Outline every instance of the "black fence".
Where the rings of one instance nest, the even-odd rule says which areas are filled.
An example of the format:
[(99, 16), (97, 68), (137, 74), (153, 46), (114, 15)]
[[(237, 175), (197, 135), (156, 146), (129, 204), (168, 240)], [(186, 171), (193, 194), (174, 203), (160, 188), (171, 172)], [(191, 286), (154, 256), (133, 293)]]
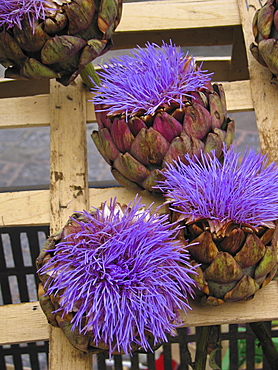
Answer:
[[(0, 232), (0, 305), (7, 304), (33, 301), (37, 301), (37, 289), (38, 279), (36, 273), (35, 261), (44, 242), (49, 233), (49, 229), (46, 225), (39, 227), (1, 227)], [(110, 360), (104, 352), (93, 356), (93, 370), (123, 370), (130, 369), (137, 370), (141, 369), (156, 370), (183, 370), (191, 369), (190, 363), (194, 360), (195, 343), (201, 332), (201, 328), (179, 328), (177, 337), (170, 337), (169, 342), (160, 347), (156, 352), (147, 354), (135, 353), (132, 357), (116, 355)], [(221, 326), (220, 338), (222, 349), (216, 352), (216, 361), (222, 370), (256, 369), (267, 370), (271, 369), (250, 326), (233, 324)], [(0, 346), (0, 369), (7, 370), (30, 370), (48, 370), (48, 342), (37, 342), (35, 343), (24, 343), (13, 345)], [(278, 343), (278, 329), (275, 329), (274, 323), (267, 322), (266, 325), (274, 341)]]

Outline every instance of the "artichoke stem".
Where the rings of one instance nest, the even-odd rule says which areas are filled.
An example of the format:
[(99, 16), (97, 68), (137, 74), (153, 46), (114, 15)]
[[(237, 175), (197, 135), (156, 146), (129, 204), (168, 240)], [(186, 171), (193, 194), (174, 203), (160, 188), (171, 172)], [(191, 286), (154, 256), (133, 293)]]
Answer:
[(267, 359), (272, 370), (277, 370), (278, 368), (278, 353), (270, 335), (264, 323), (262, 322), (255, 322), (253, 323), (249, 323), (250, 326), (257, 337), (262, 347), (263, 352), (266, 358)]
[(80, 74), (81, 77), (85, 85), (89, 88), (92, 88), (96, 86), (94, 85), (100, 85), (101, 82), (99, 77), (96, 73), (94, 67), (92, 63), (90, 63), (85, 66), (85, 67), (81, 69)]
[(193, 369), (196, 370), (205, 370), (207, 358), (207, 353), (208, 345), (211, 329), (209, 326), (205, 326), (201, 328), (196, 344), (196, 352), (194, 365)]

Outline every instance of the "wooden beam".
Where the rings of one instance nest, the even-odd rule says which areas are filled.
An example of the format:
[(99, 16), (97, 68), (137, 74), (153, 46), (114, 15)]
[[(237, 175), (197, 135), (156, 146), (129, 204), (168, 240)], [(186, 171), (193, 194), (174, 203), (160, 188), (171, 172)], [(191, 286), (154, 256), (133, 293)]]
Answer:
[[(194, 301), (189, 301), (192, 308), (187, 315), (182, 313), (183, 322), (183, 326), (191, 327), (209, 325), (234, 324), (240, 324), (252, 322), (278, 320), (278, 314), (277, 308), (278, 304), (278, 281), (272, 281), (269, 285), (257, 292), (253, 300), (245, 301), (224, 303), (223, 305), (216, 307), (203, 306)], [(0, 306), (0, 317), (5, 319), (0, 319), (0, 345), (49, 340), (49, 336), (48, 325), (45, 317), (37, 301), (29, 303), (24, 303)]]
[(49, 94), (49, 80), (16, 80), (12, 79), (0, 78), (0, 99), (5, 98), (18, 97), (31, 96), (41, 94)]
[[(51, 234), (55, 232), (65, 225), (70, 215), (76, 210), (82, 209), (87, 209), (89, 204), (88, 189), (87, 153), (86, 136), (86, 97), (85, 90), (82, 83), (81, 78), (77, 78), (74, 82), (67, 87), (63, 86), (54, 80), (50, 81), (50, 100), (49, 104), (50, 118), (50, 134), (51, 138), (50, 145), (50, 224)], [(49, 356), (49, 370), (62, 370), (66, 369), (77, 370), (81, 368), (84, 370), (92, 370), (92, 356), (82, 354), (75, 348), (70, 343), (63, 333), (61, 329), (51, 326), (50, 331)]]
[[(49, 190), (38, 190), (36, 191), (25, 191), (0, 193), (0, 226), (19, 226), (28, 225), (32, 226), (41, 225), (50, 225), (50, 195)], [(102, 203), (112, 198), (116, 197), (120, 203), (127, 203), (133, 199), (138, 192), (121, 187), (116, 187), (114, 188), (108, 188), (104, 189), (92, 188), (89, 189), (89, 199), (91, 206), (98, 207)], [(153, 202), (155, 203), (155, 207), (160, 205), (163, 201), (162, 197), (158, 195), (150, 195), (145, 190), (138, 194), (142, 197), (142, 201), (148, 205)], [(69, 209), (66, 213), (68, 218), (72, 213)], [(83, 209), (77, 208), (73, 211), (82, 211)]]
[(224, 26), (232, 26), (240, 24), (239, 13), (236, 0), (231, 0), (228, 2), (225, 0), (173, 0), (155, 2), (151, 1), (142, 3), (140, 2), (124, 3), (122, 17), (121, 21), (115, 33), (141, 31), (139, 32), (154, 31), (164, 29), (171, 29), (210, 28)]
[[(11, 128), (28, 127), (49, 126), (50, 119), (49, 102), (49, 95), (38, 95), (34, 96), (0, 99), (0, 109), (1, 113), (0, 118), (0, 129)], [(250, 85), (249, 80), (242, 81), (224, 82), (223, 84), (226, 94), (228, 110), (232, 112), (239, 111), (253, 110), (253, 105), (250, 93)], [(86, 117), (87, 123), (91, 122), (95, 122), (95, 116), (93, 104), (90, 100), (92, 99), (92, 93), (87, 90), (86, 99)]]
[(113, 50), (126, 49), (134, 48), (138, 45), (143, 47), (148, 42), (153, 42), (160, 45), (162, 41), (169, 42), (171, 39), (176, 45), (185, 46), (202, 46), (225, 45), (231, 45), (233, 41), (233, 35), (234, 29), (241, 26), (221, 26), (223, 27), (205, 28), (195, 28), (173, 29), (169, 29), (151, 30), (142, 32), (140, 31), (115, 33), (113, 37), (113, 43), (114, 45)]
[(49, 126), (50, 121), (49, 104), (49, 95), (38, 95), (34, 96), (30, 96), (0, 99), (0, 128), (12, 128), (42, 126)]
[(261, 149), (263, 153), (267, 155), (270, 161), (278, 161), (278, 104), (278, 94), (277, 83), (273, 83), (271, 72), (266, 68), (261, 65), (254, 59), (249, 50), (249, 46), (254, 40), (252, 29), (252, 22), (255, 11), (261, 7), (259, 0), (248, 0), (248, 8), (243, 0), (238, 0), (238, 4), (240, 11), (243, 31), (246, 47), (248, 49), (247, 56), (249, 68), (251, 93), (255, 112)]

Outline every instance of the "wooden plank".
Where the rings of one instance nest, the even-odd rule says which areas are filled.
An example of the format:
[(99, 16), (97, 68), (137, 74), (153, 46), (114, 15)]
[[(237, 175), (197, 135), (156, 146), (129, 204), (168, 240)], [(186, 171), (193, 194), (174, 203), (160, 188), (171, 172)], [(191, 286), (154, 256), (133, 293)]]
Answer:
[(114, 50), (123, 49), (128, 49), (133, 48), (139, 45), (143, 47), (147, 42), (153, 42), (161, 45), (162, 40), (168, 41), (171, 40), (177, 45), (186, 46), (202, 46), (225, 45), (231, 45), (233, 41), (233, 33), (235, 28), (239, 28), (241, 26), (221, 26), (223, 27), (207, 28), (169, 29), (163, 29), (152, 31), (151, 30), (142, 32), (138, 31), (134, 32), (127, 32), (115, 33), (113, 37)]
[(50, 190), (40, 190), (38, 191), (28, 191), (12, 192), (0, 193), (0, 226), (17, 226), (28, 225), (32, 226), (39, 225), (48, 225), (50, 221), (49, 191)]
[(19, 97), (36, 95), (41, 94), (49, 94), (49, 80), (19, 80), (0, 78), (0, 99), (2, 98)]
[(250, 80), (245, 80), (243, 81), (223, 82), (223, 85), (225, 92), (227, 104), (227, 108), (228, 112), (232, 112), (249, 111), (253, 110), (253, 104), (251, 96), (250, 85)]
[[(38, 190), (36, 191), (24, 191), (16, 192), (0, 193), (0, 226), (19, 226), (28, 225), (32, 226), (39, 225), (50, 225), (50, 208), (49, 204), (50, 198), (49, 190)], [(104, 189), (92, 188), (89, 189), (89, 197), (91, 206), (98, 207), (103, 202), (115, 197), (122, 203), (126, 203), (132, 200), (138, 192), (120, 187), (116, 187), (114, 188), (108, 188)], [(155, 203), (155, 207), (159, 206), (163, 201), (161, 196), (155, 195), (150, 195), (143, 190), (139, 195), (144, 203), (148, 205), (153, 202)], [(74, 211), (82, 211), (84, 207), (74, 209)], [(69, 209), (66, 216), (69, 217), (72, 213)]]
[[(16, 80), (10, 79), (0, 78), (0, 105), (1, 103), (1, 99), (18, 97), (18, 98), (22, 97), (38, 95), (44, 95), (49, 94), (49, 80)], [(203, 62), (203, 69), (206, 69), (211, 72), (214, 72), (213, 81), (220, 81), (229, 80), (229, 71), (231, 59), (229, 56), (223, 57), (214, 56), (212, 57), (194, 57), (199, 64)], [(95, 66), (96, 70), (100, 69), (96, 64)], [(1, 106), (5, 106), (4, 102)], [(181, 45), (178, 42), (177, 45)]]
[(174, 43), (184, 46), (225, 45), (232, 44), (234, 27), (240, 27), (240, 22), (236, 0), (232, 0), (228, 2), (221, 0), (206, 0), (202, 1), (196, 0), (168, 0), (168, 1), (136, 3), (125, 3), (123, 9), (123, 17), (113, 37), (114, 45), (115, 49), (133, 48), (137, 45), (144, 46), (147, 41), (160, 44), (162, 40), (167, 41), (171, 39)]
[[(84, 209), (88, 208), (88, 185), (87, 162), (86, 129), (86, 96), (85, 91), (80, 77), (67, 87), (63, 86), (54, 80), (50, 81), (50, 134), (51, 136), (50, 147), (50, 225), (51, 233), (58, 230), (67, 222), (69, 215), (73, 213), (76, 209)], [(81, 369), (88, 370), (92, 370), (92, 356), (88, 355), (84, 355), (72, 346), (59, 328), (54, 327), (50, 327), (49, 360), (49, 370), (66, 370), (64, 369), (77, 370)]]
[[(278, 93), (277, 84), (272, 83), (271, 78), (271, 72), (266, 68), (260, 65), (253, 57), (249, 51), (247, 55), (249, 67), (251, 93), (255, 112), (261, 149), (264, 154), (267, 154), (270, 161), (278, 161), (278, 107), (277, 103), (278, 99)], [(247, 50), (249, 49), (249, 46), (254, 40), (252, 32), (252, 22), (255, 11), (261, 7), (259, 0), (248, 0), (247, 3), (240, 0), (238, 0), (238, 4), (240, 11), (244, 36)], [(250, 4), (247, 8), (246, 4)]]
[(9, 128), (29, 127), (40, 126), (45, 126), (49, 125), (50, 120), (49, 109), (49, 95), (39, 95), (35, 96), (31, 96), (14, 98), (8, 98), (0, 99), (0, 129)]
[[(223, 303), (223, 305), (216, 307), (203, 306), (194, 301), (190, 302), (192, 309), (187, 315), (182, 314), (183, 322), (183, 326), (191, 327), (209, 325), (234, 324), (240, 324), (259, 321), (269, 321), (278, 319), (278, 313), (277, 309), (278, 301), (278, 281), (272, 281), (269, 285), (257, 292), (253, 300), (247, 301)], [(0, 334), (0, 345), (30, 342), (49, 339), (48, 325), (44, 315), (40, 308), (38, 302), (32, 302), (10, 305), (0, 306)]]
[(49, 340), (49, 325), (43, 312), (40, 307), (39, 302), (27, 302), (29, 303), (13, 304), (0, 306), (0, 333), (1, 331), (0, 340), (0, 345), (9, 344), (31, 342)]
[(235, 28), (234, 31), (233, 39), (231, 60), (230, 69), (230, 74), (228, 79), (229, 81), (242, 80), (249, 80), (248, 61), (247, 63), (246, 49), (243, 34), (242, 28), (241, 27), (239, 28)]
[(236, 0), (231, 0), (228, 2), (225, 0), (205, 0), (201, 1), (197, 0), (170, 0), (155, 2), (151, 1), (142, 3), (138, 2), (128, 3), (124, 3), (122, 17), (121, 21), (117, 29), (116, 33), (137, 31), (144, 32), (149, 30), (154, 31), (164, 29), (205, 28), (216, 27), (231, 25), (239, 25), (240, 21), (238, 9)]
[[(0, 109), (1, 113), (0, 118), (0, 129), (11, 128), (29, 127), (48, 126), (50, 121), (49, 106), (49, 95), (36, 95), (38, 96), (1, 99), (0, 100)], [(225, 89), (227, 102), (228, 110), (232, 112), (239, 111), (246, 111), (253, 110), (253, 104), (250, 93), (250, 85), (249, 80), (242, 81), (224, 82), (223, 85)], [(90, 101), (92, 98), (92, 93), (87, 90), (86, 97), (86, 117), (87, 123), (91, 122), (95, 122), (95, 116), (93, 103)]]

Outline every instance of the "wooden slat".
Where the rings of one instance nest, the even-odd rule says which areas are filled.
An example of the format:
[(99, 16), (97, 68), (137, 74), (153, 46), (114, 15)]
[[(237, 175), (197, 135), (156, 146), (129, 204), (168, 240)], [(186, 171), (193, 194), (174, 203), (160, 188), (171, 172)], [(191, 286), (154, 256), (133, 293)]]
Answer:
[(0, 322), (0, 345), (8, 344), (29, 342), (49, 340), (49, 326), (45, 317), (40, 307), (39, 302), (31, 302), (29, 303), (13, 304), (0, 306), (1, 317)]
[(0, 99), (3, 98), (30, 96), (42, 94), (49, 94), (49, 80), (16, 80), (12, 79), (0, 78)]
[[(44, 126), (48, 126), (50, 121), (49, 104), (49, 95), (38, 95), (36, 96), (0, 99), (0, 129), (9, 128), (29, 127)], [(225, 89), (228, 109), (230, 112), (251, 110), (253, 109), (253, 105), (250, 92), (250, 85), (249, 80), (244, 81), (224, 82), (223, 85)], [(90, 100), (92, 99), (92, 93), (88, 91), (86, 97), (87, 102), (86, 105), (86, 116), (87, 122), (95, 122), (95, 116), (93, 104)]]
[(38, 96), (33, 96), (13, 98), (8, 98), (0, 99), (0, 128), (16, 128), (23, 127), (44, 126), (48, 126), (50, 121), (49, 108), (49, 95), (36, 95)]
[(232, 43), (234, 27), (238, 27), (240, 22), (236, 0), (227, 1), (223, 0), (167, 0), (169, 1), (151, 2), (143, 2), (125, 3), (123, 7), (123, 14), (122, 19), (113, 38), (115, 49), (124, 48), (132, 48), (138, 45), (143, 46), (147, 41), (161, 43), (161, 39), (167, 41), (170, 39), (174, 42), (183, 46), (204, 45), (227, 45)]
[(28, 225), (32, 226), (37, 225), (48, 225), (50, 221), (49, 191), (50, 190), (40, 190), (38, 191), (26, 191), (14, 192), (0, 193), (0, 226), (13, 226)]
[[(42, 95), (49, 94), (49, 80), (14, 80), (10, 79), (0, 78), (0, 105), (1, 103), (1, 99), (18, 97), (22, 97), (38, 95)], [(194, 57), (198, 64), (203, 64), (203, 69), (207, 70), (214, 73), (212, 77), (212, 81), (229, 81), (229, 73), (231, 62), (231, 57), (227, 56), (223, 57), (213, 56), (215, 57)], [(100, 67), (95, 66), (96, 71)], [(180, 45), (179, 43), (176, 45)]]
[[(231, 324), (236, 323), (240, 324), (244, 323), (260, 321), (269, 321), (278, 319), (278, 281), (273, 281), (268, 285), (257, 293), (253, 300), (247, 301), (225, 303), (217, 307), (212, 307), (202, 306), (196, 302), (190, 302), (192, 309), (187, 315), (182, 314), (183, 321), (183, 325), (188, 327), (210, 325)], [(0, 321), (0, 345), (47, 340), (49, 339), (48, 325), (44, 315), (37, 302), (0, 306), (0, 317), (5, 319)]]
[[(38, 190), (36, 191), (25, 191), (4, 193), (0, 193), (0, 226), (19, 226), (28, 225), (32, 226), (39, 225), (49, 225), (50, 221), (50, 208), (49, 204), (50, 198), (49, 190)], [(97, 189), (89, 189), (89, 198), (91, 206), (98, 207), (101, 203), (110, 199), (116, 197), (120, 203), (126, 203), (133, 199), (138, 192), (120, 187), (115, 188)], [(143, 191), (138, 195), (142, 197), (142, 201), (148, 205), (153, 202), (155, 203), (155, 207), (162, 203), (162, 197), (157, 195), (150, 196), (147, 192)], [(67, 218), (71, 215), (70, 211), (67, 212)], [(82, 209), (74, 209), (74, 211), (82, 211)]]
[(228, 112), (232, 112), (249, 111), (253, 110), (253, 104), (251, 96), (250, 85), (250, 80), (245, 80), (243, 81), (238, 81), (223, 83), (223, 85), (225, 92), (227, 103), (227, 108)]
[[(272, 82), (272, 76), (270, 71), (266, 68), (260, 65), (253, 57), (249, 51), (247, 54), (250, 78), (250, 85), (256, 117), (260, 142), (260, 146), (263, 153), (268, 155), (270, 161), (278, 161), (278, 107), (277, 103), (278, 99), (278, 93), (277, 84)], [(261, 7), (259, 0), (248, 0), (249, 7), (247, 8), (246, 3), (240, 0), (238, 0), (238, 4), (240, 11), (244, 36), (247, 49), (254, 40), (252, 29), (252, 22), (255, 11)]]
[[(49, 107), (50, 115), (50, 133), (51, 137), (50, 146), (50, 226), (51, 233), (58, 230), (67, 222), (69, 215), (77, 209), (88, 209), (88, 181), (87, 158), (86, 131), (86, 97), (81, 78), (77, 78), (74, 82), (67, 87), (63, 86), (54, 80), (50, 81), (50, 103)], [(49, 370), (63, 370), (67, 369), (74, 370), (92, 370), (92, 356), (84, 355), (72, 346), (59, 328), (50, 327), (49, 354)]]
[(121, 21), (117, 29), (117, 33), (126, 32), (130, 32), (141, 31), (139, 32), (154, 31), (165, 29), (204, 28), (210, 28), (231, 25), (240, 25), (239, 13), (236, 0), (231, 0), (227, 2), (226, 0), (174, 0), (155, 2), (151, 1), (142, 3), (141, 2), (125, 3), (123, 7), (123, 12)]
[(139, 45), (143, 47), (147, 42), (154, 42), (160, 45), (162, 40), (167, 41), (172, 40), (176, 45), (187, 46), (202, 46), (225, 45), (231, 45), (233, 41), (233, 33), (236, 28), (240, 28), (239, 24), (238, 26), (226, 26), (210, 28), (195, 28), (173, 29), (164, 29), (152, 31), (125, 33), (126, 32), (116, 32), (113, 37), (114, 50), (121, 49), (129, 49)]

